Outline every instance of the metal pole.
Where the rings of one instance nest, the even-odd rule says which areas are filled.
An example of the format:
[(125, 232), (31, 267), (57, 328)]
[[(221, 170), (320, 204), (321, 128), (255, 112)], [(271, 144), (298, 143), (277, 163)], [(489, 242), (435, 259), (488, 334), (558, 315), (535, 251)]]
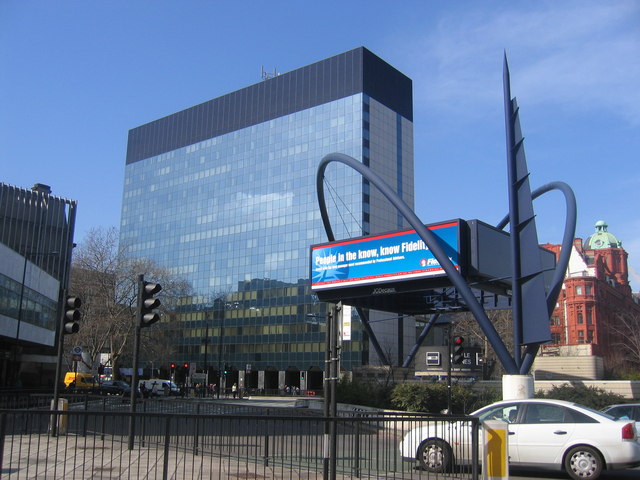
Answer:
[(134, 320), (135, 324), (134, 343), (132, 378), (131, 386), (130, 405), (129, 431), (128, 448), (129, 450), (133, 450), (135, 433), (135, 416), (138, 385), (138, 360), (140, 345), (142, 307), (143, 297), (142, 293), (144, 288), (144, 275), (140, 274), (138, 278), (138, 293), (136, 318)]
[(134, 351), (132, 375), (130, 403), (129, 433), (128, 445), (128, 449), (132, 450), (134, 445), (135, 429), (135, 418), (138, 377), (137, 372), (138, 358), (138, 354), (140, 346), (140, 335), (141, 329), (139, 325), (136, 324), (134, 338)]
[(330, 383), (331, 370), (330, 366), (331, 358), (331, 336), (332, 312), (328, 312), (326, 317), (325, 346), (325, 363), (323, 388), (324, 392), (323, 411), (325, 419), (324, 429), (323, 456), (323, 480), (329, 480), (329, 458), (330, 444), (329, 440), (330, 436), (330, 424), (329, 426), (331, 394)]
[(447, 414), (450, 415), (452, 414), (452, 334), (453, 326), (450, 322), (447, 327), (448, 345), (448, 350), (447, 383)]
[[(54, 390), (51, 408), (53, 410), (58, 410), (59, 392), (59, 385), (61, 376), (64, 336), (64, 330), (65, 310), (64, 305), (60, 308), (60, 319), (57, 331), (57, 352), (56, 371), (54, 381)], [(54, 420), (51, 427), (51, 436), (57, 436), (58, 416), (54, 414)], [(62, 293), (62, 301), (66, 300), (67, 290), (65, 289)]]
[(337, 389), (339, 352), (338, 347), (338, 321), (341, 316), (341, 302), (333, 308), (333, 313), (331, 316), (331, 336), (331, 342), (330, 351), (331, 359), (330, 367), (331, 365), (330, 387), (331, 391), (330, 398), (330, 414), (332, 419), (330, 423), (330, 480), (336, 480), (337, 452)]

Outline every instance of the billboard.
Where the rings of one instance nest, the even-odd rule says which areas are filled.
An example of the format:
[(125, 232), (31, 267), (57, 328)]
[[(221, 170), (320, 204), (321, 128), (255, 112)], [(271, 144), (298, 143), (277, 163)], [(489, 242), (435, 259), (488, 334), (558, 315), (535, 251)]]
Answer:
[[(446, 276), (442, 267), (424, 242), (414, 230), (406, 230), (311, 246), (311, 289), (318, 291), (383, 283), (432, 278)], [(460, 271), (461, 253), (461, 219), (426, 226), (440, 242), (442, 247), (456, 268)]]

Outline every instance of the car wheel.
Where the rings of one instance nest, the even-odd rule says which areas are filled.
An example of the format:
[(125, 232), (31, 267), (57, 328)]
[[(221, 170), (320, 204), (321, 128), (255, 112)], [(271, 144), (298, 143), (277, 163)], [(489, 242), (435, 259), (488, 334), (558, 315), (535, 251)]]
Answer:
[(566, 471), (573, 480), (594, 480), (599, 477), (603, 469), (604, 463), (602, 457), (598, 451), (592, 447), (586, 446), (578, 446), (571, 449), (566, 455), (564, 465)]
[(429, 472), (440, 473), (446, 472), (450, 470), (452, 461), (452, 457), (451, 448), (445, 441), (437, 439), (429, 439), (423, 442), (422, 442), (418, 449), (418, 453), (417, 457), (421, 467)]

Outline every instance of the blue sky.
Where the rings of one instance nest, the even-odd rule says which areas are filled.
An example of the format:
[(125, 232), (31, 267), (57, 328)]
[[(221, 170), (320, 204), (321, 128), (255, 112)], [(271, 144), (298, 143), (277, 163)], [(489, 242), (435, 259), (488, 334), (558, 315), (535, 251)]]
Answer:
[[(634, 291), (640, 286), (640, 167), (640, 3), (634, 0), (588, 1), (327, 1), (321, 2), (287, 1), (88, 1), (0, 0), (0, 133), (2, 182), (23, 187), (43, 182), (52, 186), (54, 194), (78, 200), (76, 241), (81, 241), (89, 228), (119, 226), (127, 133), (131, 128), (260, 81), (261, 67), (283, 73), (363, 45), (413, 79), (416, 182), (416, 211), (425, 224), (457, 217), (497, 223), (507, 211), (506, 161), (502, 96), (502, 61), (506, 50), (511, 71), (512, 93), (518, 99), (532, 189), (557, 179), (572, 185), (578, 200), (578, 237), (589, 237), (597, 220), (604, 219), (628, 252)], [(553, 192), (535, 202), (540, 242), (560, 243), (564, 222), (564, 199)]]

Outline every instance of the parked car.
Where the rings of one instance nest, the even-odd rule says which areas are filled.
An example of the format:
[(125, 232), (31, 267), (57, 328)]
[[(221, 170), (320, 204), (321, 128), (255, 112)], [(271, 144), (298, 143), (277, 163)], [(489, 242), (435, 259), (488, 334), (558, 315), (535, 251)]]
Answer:
[[(501, 420), (507, 423), (509, 465), (513, 467), (563, 470), (575, 480), (595, 480), (605, 470), (631, 468), (640, 465), (640, 444), (635, 424), (627, 420), (617, 420), (609, 415), (572, 402), (546, 399), (527, 399), (497, 402), (470, 414), (478, 417), (480, 421)], [(400, 444), (400, 453), (404, 459), (418, 462), (422, 468), (434, 472), (450, 471), (455, 465), (468, 464), (471, 460), (471, 422), (448, 421), (444, 419), (437, 422), (429, 421), (407, 433)]]
[(632, 420), (636, 422), (636, 430), (640, 433), (640, 403), (630, 403), (626, 404), (622, 404), (612, 405), (605, 407), (602, 411), (618, 419), (628, 420)]
[(123, 381), (113, 380), (103, 381), (100, 385), (100, 390), (102, 394), (111, 395), (116, 395), (129, 396), (131, 393), (131, 386), (127, 383)]

